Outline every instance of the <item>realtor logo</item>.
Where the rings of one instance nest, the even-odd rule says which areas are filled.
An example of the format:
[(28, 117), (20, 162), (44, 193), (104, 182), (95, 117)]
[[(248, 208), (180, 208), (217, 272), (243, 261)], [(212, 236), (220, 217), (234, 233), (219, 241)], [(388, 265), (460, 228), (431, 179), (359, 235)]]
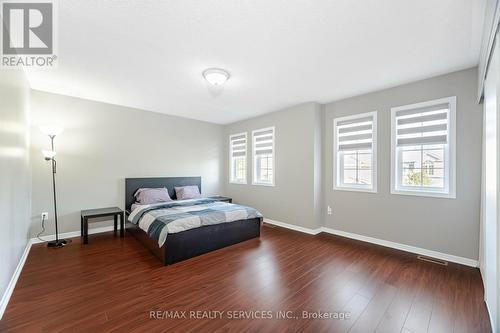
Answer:
[(54, 63), (57, 58), (54, 53), (54, 38), (55, 26), (54, 3), (50, 1), (22, 2), (18, 0), (4, 0), (1, 4), (3, 26), (2, 33), (2, 67), (32, 66), (33, 67), (54, 67)]

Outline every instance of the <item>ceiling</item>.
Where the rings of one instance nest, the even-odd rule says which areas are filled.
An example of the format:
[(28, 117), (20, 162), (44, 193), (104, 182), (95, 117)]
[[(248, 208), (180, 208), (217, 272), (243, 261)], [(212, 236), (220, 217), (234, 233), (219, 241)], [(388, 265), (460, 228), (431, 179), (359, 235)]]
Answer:
[[(485, 0), (366, 0), (362, 1), (342, 0), (181, 0), (146, 1), (90, 0), (59, 0), (58, 68), (53, 70), (29, 70), (28, 78), (33, 89), (51, 92), (222, 124), (226, 124), (308, 101), (328, 102), (474, 66), (478, 64)], [(221, 67), (232, 73), (223, 90), (215, 92), (209, 89), (201, 74), (208, 67)]]

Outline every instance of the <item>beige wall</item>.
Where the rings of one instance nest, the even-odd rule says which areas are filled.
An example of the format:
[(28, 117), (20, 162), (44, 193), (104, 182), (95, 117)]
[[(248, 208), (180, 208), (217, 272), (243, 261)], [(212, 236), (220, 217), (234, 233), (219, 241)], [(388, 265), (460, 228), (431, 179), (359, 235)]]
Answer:
[[(28, 242), (28, 237), (30, 210), (30, 186), (31, 188), (29, 165), (29, 87), (22, 71), (12, 70), (2, 70), (0, 76), (0, 213), (0, 297), (4, 293)], [(4, 312), (0, 309), (0, 315)]]
[[(349, 232), (473, 259), (478, 259), (478, 241), (480, 210), (480, 198), (482, 119), (481, 107), (476, 103), (477, 69), (473, 68), (377, 92), (330, 103), (325, 106), (325, 140), (324, 144), (325, 164), (325, 205), (331, 205), (334, 214), (326, 216), (325, 225), (331, 228)], [(390, 194), (390, 108), (449, 96), (457, 96), (457, 192), (456, 199), (444, 199)], [(333, 190), (332, 156), (333, 142), (333, 119), (337, 117), (366, 112), (378, 110), (378, 194)]]
[[(234, 198), (234, 202), (255, 207), (263, 214), (265, 218), (309, 228), (318, 228), (321, 224), (321, 177), (321, 106), (316, 103), (305, 103), (300, 105), (254, 118), (231, 124), (225, 127), (225, 142), (226, 149), (225, 168), (226, 194)], [(263, 128), (275, 125), (275, 157), (276, 161), (275, 172), (275, 186), (260, 186), (251, 184), (251, 167), (252, 163), (251, 138), (252, 130)], [(230, 134), (248, 132), (248, 172), (247, 176), (248, 184), (229, 184), (229, 162), (228, 144)]]
[[(131, 177), (177, 176), (202, 176), (202, 193), (208, 195), (222, 192), (221, 169), (223, 145), (222, 126), (198, 121), (81, 99), (36, 91), (32, 91), (31, 103), (32, 107), (32, 142), (33, 200), (31, 236), (35, 235), (40, 229), (40, 214), (45, 211), (49, 212), (46, 234), (54, 234), (53, 212), (50, 165), (44, 161), (40, 151), (49, 147), (49, 139), (39, 131), (39, 126), (45, 124), (56, 124), (66, 129), (55, 141), (58, 165), (57, 174), (59, 232), (80, 231), (80, 210), (85, 209), (112, 206), (124, 207), (124, 178)], [(90, 228), (102, 225), (94, 224)]]

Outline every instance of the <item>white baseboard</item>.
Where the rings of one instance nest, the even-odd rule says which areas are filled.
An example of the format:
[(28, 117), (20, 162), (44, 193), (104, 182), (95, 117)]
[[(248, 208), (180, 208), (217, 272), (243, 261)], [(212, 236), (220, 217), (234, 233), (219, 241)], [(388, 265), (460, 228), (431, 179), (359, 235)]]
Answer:
[(16, 268), (13, 274), (5, 291), (0, 302), (0, 320), (1, 320), (8, 304), (8, 303), (16, 285), (18, 279), (22, 270), (29, 253), (32, 244), (31, 240), (28, 240), (27, 244)]
[(312, 229), (282, 222), (265, 218), (263, 220), (265, 224), (266, 223), (293, 230), (301, 232), (312, 235), (316, 235), (320, 233), (322, 228)]
[[(483, 281), (483, 285), (485, 290), (483, 299), (486, 306), (486, 310), (487, 310), (490, 317), (491, 330), (492, 332), (496, 332), (496, 331), (500, 332), (500, 325), (497, 325), (493, 320), (493, 318), (495, 318), (497, 322), (499, 319), (498, 317), (493, 317), (492, 315), (493, 313), (491, 309), (487, 299), (486, 298), (486, 282), (484, 268), (483, 264), (480, 259), (478, 264), (479, 270), (479, 272), (481, 276), (481, 281)], [(497, 330), (495, 326), (499, 326)], [(496, 309), (493, 310), (496, 311)]]
[(473, 267), (478, 267), (478, 261), (473, 259), (466, 258), (435, 251), (421, 248), (404, 244), (394, 242), (361, 235), (325, 227), (323, 227), (322, 230), (323, 232), (337, 235), (344, 237), (362, 241), (379, 245), (404, 251), (417, 254), (435, 258), (468, 266)]
[[(493, 321), (492, 312), (489, 305), (487, 301), (485, 299), (484, 303), (485, 302), (488, 314), (490, 319), (490, 323), (492, 330), (492, 332), (496, 332), (496, 330), (495, 326), (497, 326), (497, 324)], [(498, 318), (497, 319), (498, 321)]]
[[(88, 232), (89, 236), (91, 234), (95, 234), (104, 232), (113, 231), (114, 230), (114, 226), (104, 226), (106, 227), (93, 228), (89, 228)], [(60, 239), (67, 238), (78, 237), (82, 234), (81, 233), (80, 231), (74, 231), (72, 232), (60, 233), (59, 236)], [(45, 235), (39, 236), (42, 238), (47, 241), (55, 240), (55, 234), (51, 234), (53, 235)], [(41, 243), (45, 242), (37, 238), (32, 238), (31, 241), (34, 244)]]
[(314, 229), (298, 226), (291, 224), (264, 218), (264, 222), (270, 224), (289, 229), (312, 235), (316, 235), (323, 232), (370, 243), (408, 252), (435, 258), (468, 266), (473, 267), (478, 267), (479, 263), (478, 260), (471, 259), (448, 254), (426, 249), (408, 245), (361, 235), (334, 229), (326, 227), (322, 227)]

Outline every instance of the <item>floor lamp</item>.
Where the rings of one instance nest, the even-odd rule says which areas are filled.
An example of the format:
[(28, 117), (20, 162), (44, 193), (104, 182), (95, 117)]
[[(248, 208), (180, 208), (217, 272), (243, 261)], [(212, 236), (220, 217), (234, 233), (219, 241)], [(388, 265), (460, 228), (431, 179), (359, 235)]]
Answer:
[(64, 239), (59, 239), (58, 230), (57, 200), (56, 191), (56, 183), (55, 179), (56, 173), (56, 159), (55, 161), (56, 152), (54, 149), (54, 138), (62, 132), (62, 128), (50, 127), (42, 127), (41, 130), (44, 134), (48, 135), (51, 141), (51, 150), (41, 150), (44, 156), (46, 161), (51, 161), (52, 173), (53, 196), (54, 208), (54, 216), (55, 224), (56, 240), (48, 242), (47, 246), (53, 248), (59, 248), (65, 246), (68, 242)]

